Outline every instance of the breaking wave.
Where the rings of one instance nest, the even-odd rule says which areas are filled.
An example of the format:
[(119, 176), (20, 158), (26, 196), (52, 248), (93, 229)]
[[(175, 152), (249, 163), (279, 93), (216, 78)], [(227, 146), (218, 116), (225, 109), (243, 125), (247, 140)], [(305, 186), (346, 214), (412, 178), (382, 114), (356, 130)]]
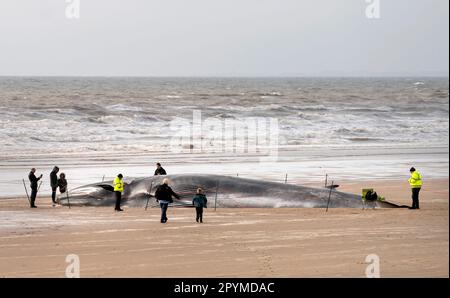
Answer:
[[(408, 144), (420, 141), (429, 144), (448, 144), (448, 106), (449, 102), (448, 79), (426, 79), (414, 82), (409, 79), (347, 79), (289, 79), (289, 83), (282, 79), (229, 79), (184, 79), (174, 80), (169, 84), (162, 79), (79, 79), (72, 81), (68, 79), (44, 78), (32, 83), (37, 86), (32, 95), (23, 93), (27, 79), (13, 78), (0, 78), (0, 88), (5, 96), (0, 96), (0, 136), (0, 144), (4, 152), (12, 155), (30, 151), (49, 152), (71, 152), (124, 150), (128, 151), (170, 147), (171, 136), (178, 132), (170, 130), (171, 119), (180, 118), (190, 123), (194, 110), (202, 111), (202, 120), (212, 117), (223, 124), (229, 119), (242, 120), (254, 117), (277, 120), (279, 124), (279, 135), (280, 145), (336, 145), (381, 143)], [(411, 83), (421, 88), (411, 88)], [(240, 136), (246, 131), (239, 131)]]

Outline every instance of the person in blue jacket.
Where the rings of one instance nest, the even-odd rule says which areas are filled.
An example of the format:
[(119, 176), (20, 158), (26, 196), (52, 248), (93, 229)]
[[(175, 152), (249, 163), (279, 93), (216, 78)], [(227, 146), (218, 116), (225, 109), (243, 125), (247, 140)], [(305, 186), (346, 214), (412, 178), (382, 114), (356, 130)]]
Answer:
[(197, 194), (194, 196), (193, 201), (193, 205), (195, 206), (196, 210), (196, 222), (204, 223), (203, 222), (203, 208), (207, 208), (207, 199), (205, 195), (203, 194), (203, 190), (200, 188), (197, 189)]

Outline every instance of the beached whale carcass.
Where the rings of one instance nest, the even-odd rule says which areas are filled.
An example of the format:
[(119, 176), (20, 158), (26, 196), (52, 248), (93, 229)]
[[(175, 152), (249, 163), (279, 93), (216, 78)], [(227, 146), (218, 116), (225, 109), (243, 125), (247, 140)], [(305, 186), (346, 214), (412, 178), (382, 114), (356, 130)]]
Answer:
[[(133, 207), (145, 207), (148, 201), (148, 207), (158, 206), (154, 194), (157, 186), (161, 184), (164, 178), (169, 178), (171, 188), (180, 196), (180, 200), (174, 199), (173, 206), (186, 207), (192, 207), (192, 199), (198, 187), (203, 188), (208, 198), (208, 207), (247, 208), (280, 208), (284, 207), (301, 208), (326, 208), (329, 199), (329, 208), (359, 208), (363, 207), (360, 195), (341, 192), (324, 188), (315, 188), (250, 179), (217, 175), (209, 175), (183, 174), (181, 175), (156, 176), (132, 179), (126, 183), (122, 198), (122, 205)], [(69, 196), (62, 196), (59, 200), (60, 204), (66, 205), (69, 199), (71, 205), (94, 206), (103, 206), (114, 205), (115, 197), (113, 192), (112, 181), (108, 181), (84, 186), (69, 191)], [(371, 203), (376, 207), (387, 208), (399, 207), (389, 202), (376, 201)]]

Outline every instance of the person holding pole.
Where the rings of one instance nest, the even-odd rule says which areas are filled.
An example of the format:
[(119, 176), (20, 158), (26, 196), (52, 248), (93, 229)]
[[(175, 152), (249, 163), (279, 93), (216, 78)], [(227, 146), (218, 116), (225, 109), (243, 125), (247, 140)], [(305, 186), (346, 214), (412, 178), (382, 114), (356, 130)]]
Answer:
[(166, 223), (168, 219), (167, 216), (167, 211), (169, 203), (173, 202), (172, 196), (178, 199), (180, 199), (179, 195), (175, 193), (169, 185), (169, 180), (165, 177), (162, 184), (158, 186), (158, 187), (155, 192), (156, 201), (160, 203), (161, 211), (161, 223)]
[(193, 201), (193, 205), (195, 206), (196, 210), (196, 222), (199, 223), (197, 222), (203, 223), (203, 208), (207, 208), (207, 199), (203, 192), (202, 188), (198, 188), (197, 190), (197, 194), (194, 196)]
[(115, 211), (119, 211), (120, 212), (124, 210), (120, 208), (121, 202), (121, 196), (122, 192), (124, 189), (124, 184), (122, 180), (123, 176), (124, 175), (120, 174), (114, 179), (114, 190), (116, 197)]
[(30, 183), (31, 190), (30, 205), (31, 208), (37, 208), (37, 206), (35, 204), (35, 200), (37, 195), (38, 189), (38, 182), (43, 176), (42, 174), (38, 177), (35, 176), (36, 169), (34, 168), (32, 168), (28, 176)]

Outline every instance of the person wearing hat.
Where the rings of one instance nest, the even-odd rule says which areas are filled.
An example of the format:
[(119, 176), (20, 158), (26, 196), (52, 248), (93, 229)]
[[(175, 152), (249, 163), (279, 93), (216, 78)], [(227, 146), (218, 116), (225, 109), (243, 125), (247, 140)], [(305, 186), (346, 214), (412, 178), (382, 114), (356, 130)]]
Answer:
[(50, 184), (52, 191), (52, 200), (53, 204), (56, 204), (56, 191), (58, 187), (58, 178), (57, 174), (59, 171), (59, 169), (56, 165), (51, 172), (50, 175)]
[(412, 207), (409, 209), (420, 209), (419, 206), (419, 193), (423, 184), (421, 175), (413, 166), (410, 170), (411, 176), (408, 181), (411, 187), (412, 191)]
[(118, 174), (115, 178), (113, 184), (114, 182), (114, 190), (116, 198), (115, 211), (123, 211), (123, 209), (121, 209), (121, 196), (122, 192), (124, 189), (124, 184), (122, 180), (123, 176), (122, 174)]
[(162, 183), (163, 184), (159, 185), (155, 192), (155, 196), (158, 203), (159, 202), (161, 209), (161, 223), (166, 223), (168, 219), (167, 216), (167, 211), (169, 203), (173, 202), (172, 196), (178, 199), (180, 199), (179, 195), (175, 193), (169, 185), (169, 181), (166, 177)]

